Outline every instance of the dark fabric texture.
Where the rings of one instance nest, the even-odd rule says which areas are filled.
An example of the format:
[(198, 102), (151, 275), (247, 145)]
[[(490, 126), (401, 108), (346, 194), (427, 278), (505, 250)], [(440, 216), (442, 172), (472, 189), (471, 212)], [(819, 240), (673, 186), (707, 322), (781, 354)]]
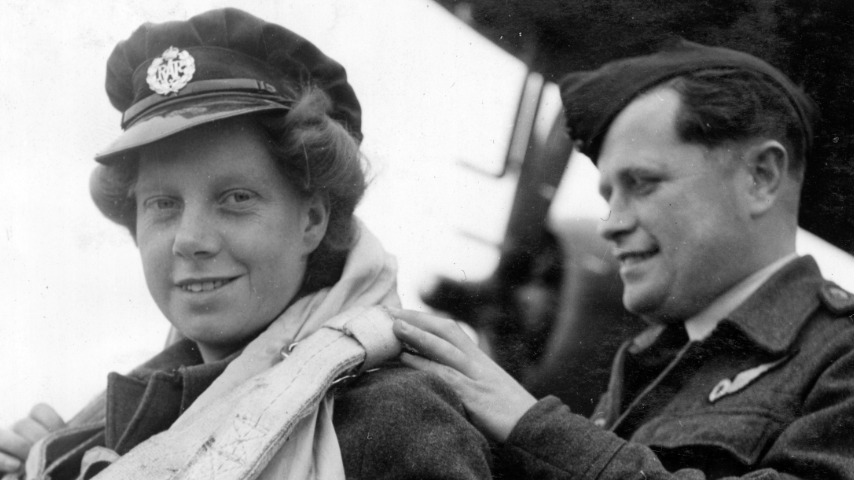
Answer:
[(644, 388), (648, 387), (672, 362), (689, 341), (688, 334), (682, 322), (668, 325), (655, 340), (654, 344), (644, 350), (636, 352), (629, 351), (624, 362), (624, 379), (623, 404), (620, 408), (624, 411), (628, 407), (630, 402), (638, 396)]
[(351, 479), (491, 479), (489, 447), (485, 439), (466, 419), (462, 403), (450, 389), (435, 376), (402, 367), (390, 366), (361, 377), (358, 382), (337, 392), (333, 419), (342, 453), (347, 477)]
[[(449, 388), (436, 377), (389, 362), (378, 370), (359, 376), (354, 381), (336, 388), (333, 421), (341, 450), (347, 479), (491, 479), (491, 454), (487, 440), (468, 422), (461, 402)], [(166, 430), (222, 372), (235, 355), (219, 362), (202, 365), (194, 342), (183, 339), (128, 375), (110, 374), (107, 392), (106, 426), (97, 435), (102, 439), (98, 444), (124, 454), (153, 435)], [(79, 471), (79, 457), (51, 469), (63, 473), (51, 476), (50, 480), (74, 479)]]
[[(610, 387), (589, 421), (573, 413), (553, 397), (542, 400), (521, 419), (496, 459), (508, 478), (637, 479), (716, 479), (725, 478), (833, 480), (854, 478), (854, 356), (854, 296), (823, 280), (813, 259), (806, 257), (793, 261), (776, 274), (718, 326), (706, 340), (689, 343), (641, 395), (628, 401), (623, 386), (640, 364), (628, 357), (640, 355), (657, 344), (647, 333), (624, 345), (617, 356)], [(716, 397), (711, 394), (724, 382), (736, 383), (738, 376), (766, 365), (773, 365), (745, 384)], [(650, 330), (656, 337), (663, 330), (659, 327)]]
[[(356, 139), (362, 140), (360, 105), (341, 65), (324, 54), (310, 42), (289, 30), (232, 7), (206, 12), (184, 21), (165, 22), (160, 24), (146, 23), (133, 32), (129, 38), (118, 43), (107, 62), (106, 89), (110, 101), (117, 110), (123, 112), (136, 103), (154, 94), (145, 81), (148, 65), (170, 47), (185, 49), (193, 47), (207, 47), (205, 61), (200, 61), (191, 83), (195, 81), (249, 77), (275, 85), (281, 90), (289, 90), (289, 86), (313, 83), (326, 92), (334, 103), (330, 116), (346, 127)], [(234, 57), (239, 57), (239, 62), (234, 62)]]
[(817, 108), (805, 93), (781, 72), (757, 57), (741, 52), (720, 47), (711, 47), (680, 39), (674, 39), (658, 52), (650, 55), (623, 59), (608, 63), (596, 70), (571, 73), (561, 80), (561, 92), (568, 130), (580, 151), (596, 162), (607, 130), (619, 112), (638, 96), (658, 84), (687, 73), (720, 68), (732, 68), (759, 73), (773, 82), (790, 102), (800, 119), (809, 151), (813, 136), (813, 124), (817, 119)]

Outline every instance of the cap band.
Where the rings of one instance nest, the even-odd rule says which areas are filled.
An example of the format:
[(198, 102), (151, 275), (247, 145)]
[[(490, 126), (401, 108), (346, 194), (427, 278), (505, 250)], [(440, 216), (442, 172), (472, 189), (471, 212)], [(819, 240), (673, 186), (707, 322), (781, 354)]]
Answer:
[(180, 97), (184, 98), (188, 96), (216, 92), (224, 94), (250, 91), (259, 92), (270, 100), (279, 101), (284, 104), (289, 103), (294, 100), (293, 95), (287, 97), (275, 94), (280, 93), (275, 86), (260, 80), (241, 78), (237, 79), (205, 80), (190, 83), (180, 91), (180, 95), (166, 95), (153, 94), (134, 104), (123, 113), (121, 127), (125, 129), (132, 125), (142, 114), (161, 104)]
[[(281, 84), (282, 74), (271, 70), (265, 63), (236, 51), (212, 46), (193, 46), (179, 51), (176, 47), (170, 47), (159, 56), (150, 59), (138, 65), (133, 74), (134, 103), (124, 111), (122, 119), (122, 128), (127, 129), (139, 116), (153, 107), (173, 99), (206, 93), (219, 92), (226, 95), (230, 92), (247, 92), (260, 93), (265, 96), (276, 97), (287, 103), (295, 99), (294, 92), (286, 92), (286, 86)], [(153, 71), (158, 64), (164, 63), (164, 58), (177, 53), (181, 56), (180, 60), (165, 60), (169, 62), (190, 64), (191, 68), (185, 82), (166, 94), (155, 93), (155, 88), (152, 84)], [(183, 65), (173, 65), (172, 71), (180, 69)], [(179, 73), (172, 72), (177, 77)]]

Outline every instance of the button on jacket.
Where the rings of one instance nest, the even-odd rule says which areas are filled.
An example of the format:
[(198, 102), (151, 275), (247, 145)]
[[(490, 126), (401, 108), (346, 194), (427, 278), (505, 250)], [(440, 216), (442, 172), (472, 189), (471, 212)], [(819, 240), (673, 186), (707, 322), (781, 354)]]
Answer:
[[(658, 365), (649, 358), (659, 358), (664, 328), (654, 326), (621, 348), (615, 360), (608, 392), (603, 396), (590, 421), (574, 414), (554, 397), (543, 399), (524, 415), (501, 450), (501, 462), (507, 478), (639, 479), (706, 479), (729, 478), (774, 479), (854, 479), (854, 296), (822, 278), (813, 258), (803, 257), (789, 263), (774, 275), (702, 341), (687, 343)], [(647, 376), (652, 381), (626, 391), (631, 379)]]

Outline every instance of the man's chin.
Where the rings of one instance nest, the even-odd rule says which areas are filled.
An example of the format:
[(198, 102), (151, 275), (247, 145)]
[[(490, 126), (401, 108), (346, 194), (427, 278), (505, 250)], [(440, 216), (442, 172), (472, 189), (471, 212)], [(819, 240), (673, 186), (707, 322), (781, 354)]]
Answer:
[(637, 292), (633, 292), (629, 289), (625, 289), (622, 300), (624, 307), (631, 313), (637, 316), (650, 325), (656, 325), (677, 323), (685, 320), (682, 316), (674, 315), (668, 313), (664, 302), (646, 295), (642, 295)]

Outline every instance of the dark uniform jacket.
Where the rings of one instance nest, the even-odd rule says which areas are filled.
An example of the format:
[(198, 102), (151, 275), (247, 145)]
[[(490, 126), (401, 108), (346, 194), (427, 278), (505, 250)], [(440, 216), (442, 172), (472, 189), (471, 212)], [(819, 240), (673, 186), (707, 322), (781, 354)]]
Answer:
[[(341, 451), (347, 479), (490, 479), (489, 448), (485, 439), (467, 420), (461, 402), (448, 387), (434, 376), (389, 363), (379, 370), (362, 375), (350, 384), (336, 387), (333, 421)], [(107, 392), (93, 408), (88, 418), (76, 422), (79, 426), (52, 436), (47, 447), (51, 461), (46, 479), (61, 480), (77, 478), (84, 453), (95, 446), (104, 446), (122, 455), (153, 435), (166, 430), (222, 372), (230, 359), (205, 365), (192, 341), (181, 340), (127, 376), (114, 373), (109, 375)], [(91, 468), (86, 478), (97, 473), (98, 468)]]
[[(772, 479), (854, 479), (854, 296), (822, 278), (813, 258), (803, 257), (788, 263), (720, 324), (707, 339), (672, 349), (672, 354), (656, 366), (655, 359), (667, 351), (662, 327), (654, 327), (622, 347), (615, 360), (608, 392), (603, 396), (591, 420), (573, 414), (553, 396), (540, 401), (518, 423), (500, 452), (507, 478), (638, 479), (706, 479), (729, 478)], [(649, 379), (638, 387), (636, 379)]]

